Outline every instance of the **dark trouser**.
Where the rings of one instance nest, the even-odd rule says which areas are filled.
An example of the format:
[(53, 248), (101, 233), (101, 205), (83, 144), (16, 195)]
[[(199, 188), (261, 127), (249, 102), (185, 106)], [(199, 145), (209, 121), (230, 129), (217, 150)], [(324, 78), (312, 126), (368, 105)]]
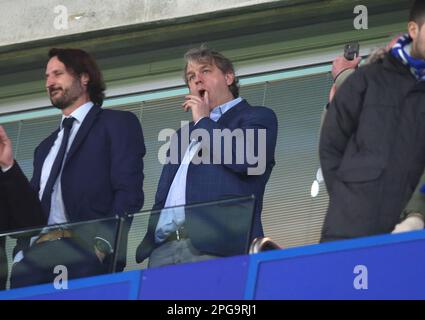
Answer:
[(190, 239), (181, 239), (183, 240), (168, 241), (156, 248), (150, 255), (149, 260), (148, 267), (150, 268), (183, 263), (196, 262), (217, 258), (217, 256), (215, 256), (204, 254), (196, 249), (191, 243)]
[[(55, 279), (60, 277), (62, 283), (64, 278), (71, 279), (99, 275), (107, 272), (107, 267), (98, 260), (93, 248), (79, 242), (72, 238), (62, 239), (35, 244), (24, 251), (24, 257), (21, 261), (14, 264), (12, 268), (11, 281), (11, 288), (15, 288), (46, 283), (53, 283)], [(63, 271), (66, 266), (67, 276)], [(63, 266), (57, 268), (55, 271), (55, 266)]]
[(6, 287), (7, 278), (8, 274), (8, 265), (7, 256), (5, 250), (5, 238), (0, 238), (0, 290), (4, 290)]
[(319, 243), (332, 242), (334, 241), (347, 240), (351, 238), (345, 238), (331, 237), (322, 235), (321, 239), (320, 239)]

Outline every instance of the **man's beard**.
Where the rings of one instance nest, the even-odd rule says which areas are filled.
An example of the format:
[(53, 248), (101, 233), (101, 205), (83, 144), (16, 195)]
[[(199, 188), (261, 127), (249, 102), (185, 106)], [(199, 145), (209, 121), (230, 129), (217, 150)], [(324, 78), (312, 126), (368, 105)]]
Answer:
[(71, 86), (71, 87), (65, 89), (61, 88), (57, 88), (55, 89), (60, 91), (53, 97), (52, 97), (50, 93), (50, 100), (53, 106), (61, 110), (63, 110), (67, 108), (77, 101), (78, 99), (82, 94), (82, 89), (78, 82), (73, 82)]

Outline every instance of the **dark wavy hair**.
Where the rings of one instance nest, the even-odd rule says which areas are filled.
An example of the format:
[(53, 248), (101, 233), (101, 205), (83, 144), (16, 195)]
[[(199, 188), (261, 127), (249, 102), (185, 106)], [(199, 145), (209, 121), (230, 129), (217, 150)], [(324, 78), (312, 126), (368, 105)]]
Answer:
[(84, 73), (88, 75), (89, 79), (87, 86), (87, 90), (91, 101), (96, 105), (101, 106), (105, 96), (104, 92), (106, 88), (102, 75), (94, 59), (86, 52), (80, 49), (60, 48), (53, 48), (48, 52), (49, 59), (56, 57), (65, 65), (67, 71), (79, 77)]
[(189, 61), (194, 61), (200, 63), (204, 63), (213, 64), (219, 68), (223, 73), (232, 73), (234, 76), (234, 81), (229, 85), (229, 89), (231, 92), (234, 98), (239, 97), (239, 81), (235, 74), (235, 70), (231, 61), (219, 52), (209, 48), (203, 43), (199, 48), (193, 48), (186, 52), (184, 56), (185, 63), (184, 74), (184, 80), (187, 86), (188, 84), (186, 74)]
[(423, 27), (422, 26), (425, 21), (425, 0), (416, 0), (411, 7), (409, 15), (409, 21), (413, 21), (417, 23), (419, 27)]

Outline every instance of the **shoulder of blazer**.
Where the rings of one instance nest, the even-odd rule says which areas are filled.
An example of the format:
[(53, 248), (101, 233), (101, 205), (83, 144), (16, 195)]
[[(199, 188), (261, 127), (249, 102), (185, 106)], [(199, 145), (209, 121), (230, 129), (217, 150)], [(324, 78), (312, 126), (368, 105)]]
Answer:
[(243, 100), (234, 106), (229, 110), (222, 115), (218, 121), (218, 123), (231, 121), (236, 119), (242, 117), (244, 113), (247, 109), (251, 107), (249, 103), (244, 99), (241, 99)]
[(132, 132), (135, 130), (141, 130), (141, 124), (139, 118), (133, 112), (127, 111), (117, 110), (101, 109), (97, 121), (99, 125), (106, 127), (108, 131), (112, 134), (116, 134), (121, 131), (126, 132), (130, 130)]
[(66, 165), (70, 160), (75, 152), (77, 151), (79, 147), (83, 142), (90, 131), (95, 122), (98, 120), (99, 116), (102, 112), (102, 110), (100, 106), (99, 106), (94, 105), (90, 110), (83, 121), (79, 129), (69, 150), (64, 165)]
[(219, 122), (224, 121), (234, 120), (241, 119), (248, 119), (253, 116), (259, 116), (263, 118), (271, 119), (275, 122), (277, 122), (277, 117), (274, 111), (268, 107), (262, 106), (253, 106), (248, 103), (244, 98), (240, 103), (235, 106), (228, 111), (220, 118)]
[(104, 109), (98, 108), (100, 109), (99, 114), (99, 118), (103, 120), (117, 122), (124, 121), (130, 119), (138, 119), (136, 115), (133, 112), (121, 110), (116, 110)]

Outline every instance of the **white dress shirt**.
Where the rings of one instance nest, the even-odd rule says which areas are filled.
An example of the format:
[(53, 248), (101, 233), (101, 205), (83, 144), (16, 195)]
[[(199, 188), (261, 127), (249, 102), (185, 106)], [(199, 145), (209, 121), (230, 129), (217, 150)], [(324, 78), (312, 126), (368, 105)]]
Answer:
[[(48, 222), (48, 225), (64, 223), (68, 222), (66, 215), (66, 211), (63, 200), (60, 180), (62, 171), (68, 152), (77, 133), (84, 119), (93, 106), (93, 102), (87, 102), (68, 115), (75, 118), (70, 133), (67, 148), (61, 170), (54, 185), (51, 200), (51, 205)], [(45, 188), (55, 159), (59, 150), (63, 138), (64, 130), (62, 126), (62, 122), (65, 116), (62, 116), (59, 133), (43, 164), (40, 181), (39, 199), (41, 200)], [(19, 251), (15, 256), (14, 263), (21, 261), (24, 258), (23, 251)], [(31, 238), (30, 246), (38, 239), (38, 235)]]
[[(61, 186), (61, 178), (63, 163), (65, 163), (68, 152), (83, 121), (90, 110), (93, 106), (93, 102), (87, 102), (71, 113), (69, 117), (75, 118), (71, 129), (66, 152), (59, 175), (54, 185), (51, 200), (51, 207), (48, 221), (48, 225), (64, 223), (68, 222), (66, 211), (63, 200)], [(39, 199), (41, 199), (53, 165), (63, 139), (64, 130), (62, 126), (62, 122), (65, 116), (62, 116), (60, 131), (43, 164), (40, 181)]]

